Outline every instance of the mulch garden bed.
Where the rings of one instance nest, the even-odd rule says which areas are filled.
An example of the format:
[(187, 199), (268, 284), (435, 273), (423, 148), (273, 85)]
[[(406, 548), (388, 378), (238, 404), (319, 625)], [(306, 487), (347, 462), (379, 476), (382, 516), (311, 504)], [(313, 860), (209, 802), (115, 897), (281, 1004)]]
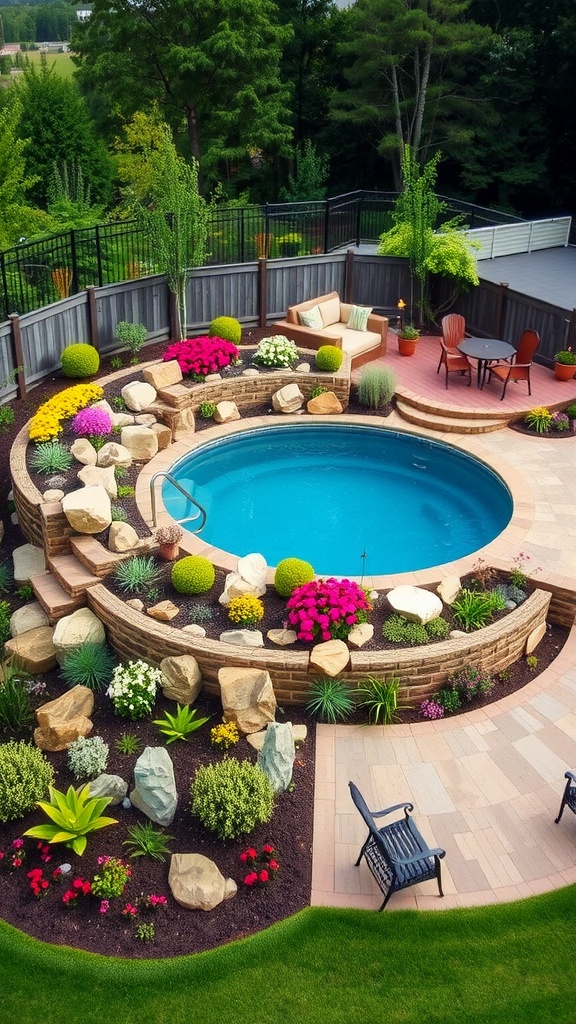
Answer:
[[(12, 925), (43, 940), (105, 954), (132, 958), (175, 956), (209, 949), (257, 931), (309, 905), (311, 881), (315, 733), (314, 723), (303, 707), (277, 709), (277, 720), (308, 725), (308, 737), (296, 754), (293, 789), (278, 797), (272, 819), (249, 836), (248, 842), (218, 840), (190, 814), (190, 784), (197, 767), (222, 757), (210, 747), (209, 729), (221, 719), (221, 705), (215, 699), (202, 695), (197, 703), (199, 713), (211, 715), (210, 721), (186, 742), (177, 742), (167, 747), (174, 764), (179, 799), (176, 817), (167, 830), (172, 852), (200, 852), (216, 862), (222, 873), (238, 882), (238, 894), (210, 912), (184, 910), (172, 899), (167, 884), (168, 864), (144, 858), (132, 860), (133, 873), (122, 901), (106, 915), (99, 914), (99, 901), (91, 896), (80, 897), (76, 907), (67, 909), (61, 899), (65, 883), (53, 884), (44, 898), (33, 897), (25, 873), (33, 867), (43, 867), (45, 875), (64, 861), (71, 863), (73, 876), (91, 879), (98, 869), (98, 856), (122, 856), (127, 826), (144, 817), (138, 811), (117, 806), (107, 810), (119, 823), (94, 834), (82, 858), (58, 846), (51, 848), (51, 862), (41, 865), (35, 840), (25, 839), (26, 858), (21, 867), (11, 869), (6, 855), (0, 865), (0, 904), (2, 917)], [(136, 755), (121, 755), (114, 746), (123, 732), (136, 732), (143, 746), (164, 744), (157, 728), (148, 720), (133, 722), (115, 717), (109, 697), (96, 694), (93, 735), (100, 735), (110, 747), (108, 770), (130, 781)], [(568, 630), (551, 625), (537, 649), (538, 664), (534, 670), (521, 658), (496, 684), (490, 696), (476, 698), (462, 709), (468, 711), (505, 696), (523, 686), (549, 665), (566, 641)], [(273, 845), (281, 868), (276, 879), (261, 887), (249, 888), (243, 884), (245, 869), (239, 858), (248, 845), (260, 849), (267, 841)], [(217, 599), (222, 591), (224, 573), (218, 572), (213, 590), (199, 598), (174, 601), (182, 608), (175, 625), (190, 623), (194, 603), (210, 604), (214, 612), (211, 624), (203, 623), (209, 635), (217, 635), (231, 625)], [(134, 937), (135, 922), (120, 915), (120, 905), (150, 894), (167, 896), (167, 906), (142, 913), (140, 920), (155, 922), (156, 939), (147, 943)], [(14, 402), (15, 421), (10, 434), (10, 441), (42, 402), (71, 383), (56, 376), (36, 388), (24, 401)], [(0, 852), (12, 853), (11, 843), (29, 827), (46, 819), (38, 810), (17, 821), (0, 825)], [(263, 600), (266, 609), (261, 632), (280, 626), (285, 618), (285, 603), (270, 586)], [(73, 782), (65, 752), (48, 755), (56, 770), (55, 786), (64, 790)], [(36, 706), (63, 693), (63, 684), (57, 670), (45, 675), (46, 691), (33, 699)], [(0, 491), (5, 509), (10, 483), (8, 459), (9, 443), (0, 448)], [(4, 515), (3, 557), (23, 541), (20, 530)], [(375, 624), (375, 646), (390, 646), (380, 639), (386, 603), (381, 597), (369, 619)], [(243, 737), (231, 755), (254, 760), (254, 752)], [(160, 696), (153, 710), (155, 719), (175, 706)], [(143, 361), (161, 357), (165, 344), (143, 349)], [(246, 344), (255, 344), (271, 330), (244, 332)], [(418, 709), (401, 712), (403, 722), (420, 721)], [(124, 501), (128, 515), (137, 518), (134, 501)], [(98, 377), (111, 373), (109, 359), (102, 362)], [(358, 710), (350, 721), (366, 723), (366, 714)], [(5, 596), (14, 609), (20, 602), (13, 593)], [(170, 562), (161, 567), (165, 578), (171, 572)], [(348, 411), (367, 412), (353, 404)], [(156, 586), (164, 590), (165, 579)], [(43, 476), (40, 489), (47, 489)], [(107, 585), (115, 589), (109, 576)]]

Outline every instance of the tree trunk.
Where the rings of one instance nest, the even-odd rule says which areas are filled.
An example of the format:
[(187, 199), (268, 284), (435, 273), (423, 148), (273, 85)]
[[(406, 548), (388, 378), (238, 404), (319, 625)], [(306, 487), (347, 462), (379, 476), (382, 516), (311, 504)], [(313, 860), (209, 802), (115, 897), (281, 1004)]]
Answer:
[(201, 169), (201, 154), (200, 139), (196, 112), (195, 107), (187, 105), (186, 110), (187, 128), (190, 150), (198, 165), (198, 182), (200, 194), (204, 194), (204, 184)]

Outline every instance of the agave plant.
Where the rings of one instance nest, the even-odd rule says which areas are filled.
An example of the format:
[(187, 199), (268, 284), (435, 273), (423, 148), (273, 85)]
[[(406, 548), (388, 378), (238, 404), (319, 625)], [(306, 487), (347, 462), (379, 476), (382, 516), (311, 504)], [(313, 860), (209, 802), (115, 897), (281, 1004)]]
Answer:
[(101, 816), (101, 813), (110, 801), (109, 797), (90, 798), (90, 785), (88, 784), (77, 790), (71, 785), (65, 794), (53, 787), (49, 787), (49, 801), (38, 801), (37, 806), (41, 808), (54, 824), (37, 825), (22, 834), (46, 841), (51, 844), (63, 842), (65, 846), (80, 856), (84, 853), (87, 843), (87, 835), (94, 831), (116, 823), (117, 819)]
[(167, 737), (166, 741), (167, 745), (179, 739), (183, 740), (187, 740), (188, 736), (194, 732), (209, 720), (209, 716), (201, 718), (196, 718), (197, 710), (187, 705), (183, 705), (177, 704), (177, 711), (175, 715), (165, 712), (164, 718), (158, 720), (154, 720), (153, 724), (157, 725), (161, 733)]

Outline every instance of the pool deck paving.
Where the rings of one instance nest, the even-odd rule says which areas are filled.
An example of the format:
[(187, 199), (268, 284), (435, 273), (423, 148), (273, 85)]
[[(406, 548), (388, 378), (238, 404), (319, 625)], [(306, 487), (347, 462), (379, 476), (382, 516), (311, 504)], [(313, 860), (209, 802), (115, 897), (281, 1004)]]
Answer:
[[(312, 905), (378, 909), (383, 897), (364, 860), (358, 868), (354, 865), (367, 831), (349, 796), (348, 781), (353, 779), (373, 811), (404, 801), (413, 802), (415, 818), (428, 844), (447, 850), (441, 865), (445, 897), (440, 900), (435, 880), (393, 894), (387, 909), (444, 909), (517, 900), (576, 882), (576, 816), (566, 809), (560, 824), (554, 824), (565, 784), (564, 771), (576, 768), (576, 631), (573, 627), (566, 644), (554, 663), (524, 688), (481, 709), (450, 718), (407, 725), (379, 726), (317, 725), (317, 737), (313, 850)], [(468, 448), (507, 478), (519, 478), (525, 504), (516, 526), (479, 553), (486, 559), (508, 566), (520, 550), (529, 555), (534, 578), (550, 579), (576, 590), (576, 438), (529, 437), (509, 429), (467, 437), (413, 428), (394, 413), (385, 423), (391, 429), (410, 430)], [(433, 358), (401, 360), (390, 353), (385, 361), (397, 371), (399, 392), (406, 388), (443, 408), (473, 406), (485, 411), (500, 403), (498, 394), (450, 381), (448, 390), (434, 371)], [(525, 409), (574, 399), (576, 385), (558, 386), (550, 370), (537, 366), (530, 399), (516, 387), (510, 395), (515, 405)]]

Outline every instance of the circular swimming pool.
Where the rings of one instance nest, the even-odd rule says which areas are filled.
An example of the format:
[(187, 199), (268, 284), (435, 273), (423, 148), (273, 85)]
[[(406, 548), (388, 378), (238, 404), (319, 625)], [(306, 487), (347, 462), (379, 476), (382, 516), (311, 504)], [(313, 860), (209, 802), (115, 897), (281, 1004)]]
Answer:
[[(206, 510), (207, 520), (200, 537), (208, 544), (239, 556), (258, 550), (271, 566), (292, 555), (310, 561), (318, 575), (353, 576), (399, 573), (432, 567), (468, 555), (493, 540), (508, 525), (513, 509), (511, 494), (503, 480), (482, 462), (449, 445), (413, 435), (366, 426), (321, 423), (312, 425), (293, 424), (259, 428), (205, 443), (173, 465), (169, 473)], [(194, 514), (193, 506), (166, 480), (162, 492), (164, 504), (171, 517), (180, 521)]]

